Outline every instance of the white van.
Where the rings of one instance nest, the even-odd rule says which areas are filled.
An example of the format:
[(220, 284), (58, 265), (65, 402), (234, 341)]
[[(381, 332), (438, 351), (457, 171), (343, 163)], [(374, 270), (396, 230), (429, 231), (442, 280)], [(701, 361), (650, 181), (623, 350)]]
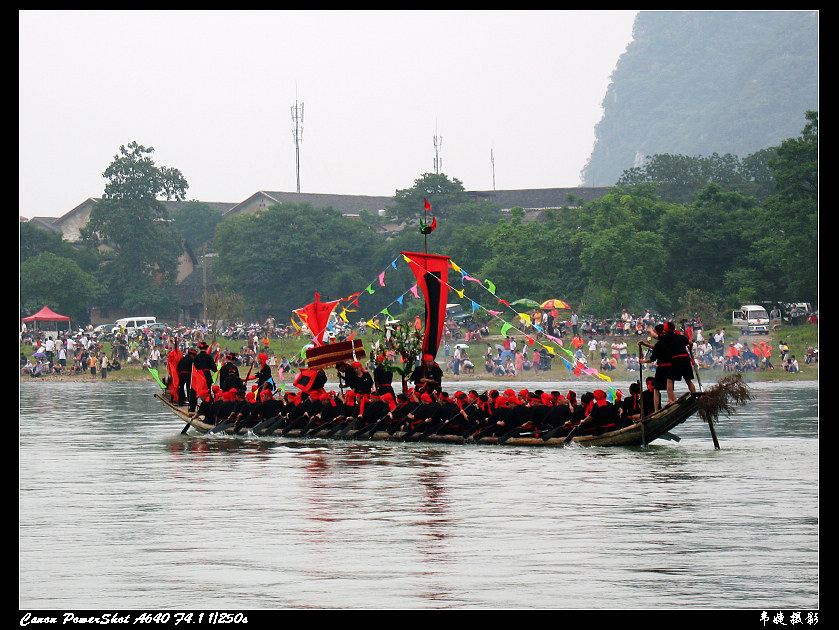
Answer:
[(115, 323), (113, 328), (113, 332), (118, 332), (121, 328), (125, 329), (128, 336), (131, 337), (136, 336), (138, 332), (152, 324), (156, 323), (156, 317), (146, 316), (136, 316), (118, 319)]
[(770, 329), (770, 322), (769, 315), (764, 307), (759, 305), (744, 305), (732, 313), (732, 324), (738, 328), (742, 334), (752, 333), (763, 334), (768, 334)]

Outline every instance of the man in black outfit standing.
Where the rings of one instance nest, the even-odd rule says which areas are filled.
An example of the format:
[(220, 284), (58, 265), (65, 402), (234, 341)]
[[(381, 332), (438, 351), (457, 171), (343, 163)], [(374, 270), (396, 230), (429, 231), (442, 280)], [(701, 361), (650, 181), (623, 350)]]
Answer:
[(176, 367), (178, 375), (178, 383), (179, 387), (178, 398), (178, 404), (181, 406), (188, 402), (190, 410), (194, 410), (196, 405), (196, 398), (195, 393), (191, 387), (192, 369), (196, 353), (196, 349), (190, 348), (179, 360)]
[(422, 358), (422, 362), (413, 372), (410, 380), (415, 383), (415, 388), (421, 393), (428, 393), (441, 392), (443, 371), (435, 361), (433, 355), (425, 353)]
[[(212, 391), (213, 379), (212, 373), (217, 370), (215, 363), (208, 353), (208, 345), (204, 342), (200, 342), (198, 346), (200, 351), (195, 355), (194, 362), (195, 367), (206, 380), (206, 386), (209, 391)], [(191, 404), (189, 411), (194, 411), (194, 404)]]

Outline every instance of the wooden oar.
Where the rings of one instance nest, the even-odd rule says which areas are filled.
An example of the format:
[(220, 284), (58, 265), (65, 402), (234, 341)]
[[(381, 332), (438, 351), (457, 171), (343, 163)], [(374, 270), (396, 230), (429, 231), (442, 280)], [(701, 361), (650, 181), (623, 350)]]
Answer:
[(342, 427), (344, 422), (347, 420), (342, 416), (332, 421), (327, 427), (327, 432), (324, 438), (330, 438), (334, 436)]
[(547, 441), (567, 426), (567, 422), (557, 426), (545, 433), (542, 437), (543, 441)]
[(582, 420), (580, 423), (573, 427), (573, 428), (569, 433), (564, 440), (563, 444), (566, 445), (570, 443), (573, 439), (574, 436), (579, 429), (582, 425)]
[(214, 427), (207, 432), (213, 434), (224, 432), (227, 429), (233, 427), (236, 423), (235, 421), (231, 421), (227, 420), (229, 421), (224, 421), (219, 423)]
[[(707, 422), (709, 427), (713, 442), (716, 450), (720, 449), (719, 443), (713, 423), (712, 419), (709, 418)], [(690, 351), (690, 358), (696, 373), (697, 381), (700, 388), (700, 393), (702, 390), (702, 385), (701, 378), (699, 374), (699, 370), (695, 362), (693, 354), (693, 350), (691, 346)]]
[(354, 429), (358, 422), (358, 417), (355, 417), (348, 425), (347, 427), (343, 429), (337, 437), (342, 440), (350, 431)]
[(428, 424), (433, 425), (428, 427), (419, 434), (413, 441), (422, 441), (426, 439), (426, 438), (445, 426), (451, 419), (446, 419), (444, 420), (440, 420), (435, 423), (431, 422)]
[(498, 439), (498, 444), (504, 444), (507, 440), (520, 433), (530, 421), (528, 420), (505, 433), (501, 435)]
[(381, 419), (377, 422), (373, 423), (362, 429), (354, 435), (354, 438), (358, 439), (365, 436), (372, 440), (377, 430), (391, 419), (386, 416)]
[(264, 428), (277, 420), (279, 416), (275, 416), (270, 418), (265, 419), (257, 423), (251, 430), (255, 435)]

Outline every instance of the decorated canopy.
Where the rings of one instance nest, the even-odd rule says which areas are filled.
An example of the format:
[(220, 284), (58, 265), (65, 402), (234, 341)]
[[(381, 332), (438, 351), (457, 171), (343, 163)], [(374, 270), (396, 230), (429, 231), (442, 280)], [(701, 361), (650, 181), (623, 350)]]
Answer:
[(28, 317), (22, 319), (23, 322), (69, 322), (71, 318), (67, 316), (61, 315), (56, 313), (46, 306), (44, 306), (40, 311)]

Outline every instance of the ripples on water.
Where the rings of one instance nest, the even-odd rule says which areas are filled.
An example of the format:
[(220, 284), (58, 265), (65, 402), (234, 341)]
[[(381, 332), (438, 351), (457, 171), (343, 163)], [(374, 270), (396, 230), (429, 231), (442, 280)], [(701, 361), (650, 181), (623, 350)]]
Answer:
[(24, 608), (230, 608), (234, 609), (317, 608), (436, 608), (668, 609), (673, 608), (813, 609), (818, 607), (818, 417), (816, 386), (754, 386), (755, 399), (747, 408), (717, 425), (722, 449), (715, 452), (706, 426), (694, 417), (676, 430), (682, 442), (657, 442), (647, 448), (567, 449), (181, 436), (178, 420), (153, 399), (151, 386), (133, 383), (22, 383), (20, 388), (19, 501), (19, 605)]

